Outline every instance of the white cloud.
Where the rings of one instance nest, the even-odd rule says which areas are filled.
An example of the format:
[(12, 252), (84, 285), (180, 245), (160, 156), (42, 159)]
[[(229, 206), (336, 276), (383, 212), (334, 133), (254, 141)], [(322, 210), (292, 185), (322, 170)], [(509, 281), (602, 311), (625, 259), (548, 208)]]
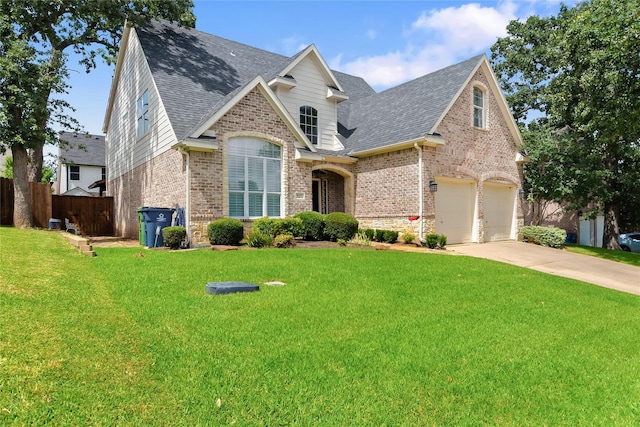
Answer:
[(358, 58), (349, 62), (341, 63), (341, 55), (331, 61), (335, 69), (362, 77), (373, 86), (380, 89), (396, 85), (480, 53), (487, 51), (497, 38), (506, 35), (506, 26), (511, 20), (516, 19), (516, 6), (511, 0), (507, 0), (494, 7), (484, 7), (479, 3), (471, 3), (456, 7), (450, 7), (425, 11), (414, 21), (410, 29), (404, 33), (406, 44), (403, 49), (379, 55)]
[(282, 39), (280, 43), (281, 44), (280, 48), (275, 50), (287, 56), (291, 56), (296, 54), (307, 47), (310, 43), (306, 44), (300, 40), (297, 36), (293, 36), (288, 38)]

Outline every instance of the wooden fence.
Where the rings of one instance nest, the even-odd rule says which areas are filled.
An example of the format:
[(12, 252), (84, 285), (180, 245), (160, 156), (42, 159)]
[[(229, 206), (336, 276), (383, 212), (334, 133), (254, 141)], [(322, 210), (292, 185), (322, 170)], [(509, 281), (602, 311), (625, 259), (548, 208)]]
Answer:
[(113, 197), (71, 196), (53, 195), (53, 217), (61, 219), (63, 228), (65, 219), (66, 218), (77, 225), (83, 235), (100, 236), (112, 236), (114, 231), (113, 226)]
[(13, 182), (12, 180), (0, 177), (0, 225), (13, 225), (13, 215), (14, 199)]
[[(56, 218), (61, 220), (61, 225), (64, 230), (65, 218), (75, 223), (84, 235), (100, 236), (99, 235), (113, 236), (113, 197), (67, 196), (51, 195), (51, 184), (30, 183), (30, 187), (32, 210), (32, 225), (35, 227), (48, 228), (50, 218)], [(13, 180), (0, 177), (0, 225), (13, 225), (14, 193)]]
[[(51, 217), (52, 211), (51, 184), (29, 182), (32, 211), (32, 226), (46, 228)], [(0, 225), (13, 225), (14, 194), (13, 179), (0, 178)]]

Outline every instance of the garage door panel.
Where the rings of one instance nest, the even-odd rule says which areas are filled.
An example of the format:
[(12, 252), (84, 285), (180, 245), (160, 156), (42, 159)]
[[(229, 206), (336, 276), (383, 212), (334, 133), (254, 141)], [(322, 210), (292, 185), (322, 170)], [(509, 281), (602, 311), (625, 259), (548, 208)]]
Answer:
[(512, 236), (514, 203), (515, 199), (515, 186), (492, 184), (485, 183), (483, 190), (484, 232), (484, 242), (492, 241), (509, 240)]
[(476, 183), (467, 181), (438, 181), (438, 190), (435, 197), (436, 213), (436, 233), (446, 235), (449, 244), (473, 242), (473, 225), (475, 210), (475, 201)]

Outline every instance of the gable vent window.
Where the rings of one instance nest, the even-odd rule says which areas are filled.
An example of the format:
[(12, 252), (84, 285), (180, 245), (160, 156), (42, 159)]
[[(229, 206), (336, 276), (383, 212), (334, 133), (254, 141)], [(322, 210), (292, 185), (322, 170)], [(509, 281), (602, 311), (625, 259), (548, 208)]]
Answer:
[(480, 89), (474, 86), (473, 91), (473, 126), (482, 129), (486, 128), (486, 116), (485, 97), (485, 93)]
[(137, 101), (137, 135), (139, 139), (141, 137), (148, 132), (149, 128), (149, 110), (148, 89), (143, 94)]
[(69, 169), (69, 179), (75, 181), (79, 181), (80, 179), (80, 167), (78, 166), (70, 166)]
[(302, 130), (309, 139), (313, 145), (318, 145), (318, 117), (317, 110), (310, 106), (301, 106), (300, 109), (300, 126)]

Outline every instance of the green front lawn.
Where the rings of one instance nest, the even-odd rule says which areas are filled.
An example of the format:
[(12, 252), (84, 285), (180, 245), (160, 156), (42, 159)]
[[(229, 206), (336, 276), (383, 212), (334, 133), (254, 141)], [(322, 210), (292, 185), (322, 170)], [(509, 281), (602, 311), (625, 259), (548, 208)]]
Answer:
[[(638, 425), (640, 421), (640, 297), (482, 259), (441, 254), (349, 249), (272, 249), (217, 252), (207, 250), (175, 252), (137, 248), (96, 249), (96, 259), (80, 255), (58, 233), (0, 228), (0, 425), (241, 425), (411, 426)], [(260, 292), (209, 296), (204, 287), (210, 281), (245, 281), (260, 284)], [(263, 282), (278, 280), (287, 284), (281, 287), (263, 286)]]

